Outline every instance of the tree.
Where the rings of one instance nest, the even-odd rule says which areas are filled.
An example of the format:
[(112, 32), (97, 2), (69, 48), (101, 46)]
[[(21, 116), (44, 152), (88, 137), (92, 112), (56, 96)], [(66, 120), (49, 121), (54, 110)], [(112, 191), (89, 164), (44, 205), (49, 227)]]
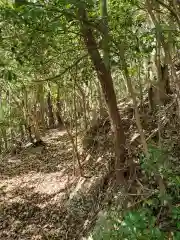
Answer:
[(81, 30), (84, 41), (91, 59), (96, 71), (99, 80), (101, 85), (104, 96), (108, 109), (112, 125), (112, 129), (114, 133), (114, 137), (116, 156), (116, 161), (115, 165), (117, 181), (118, 184), (124, 184), (124, 178), (123, 171), (125, 156), (125, 137), (122, 124), (121, 121), (120, 115), (118, 111), (116, 96), (114, 90), (112, 77), (110, 72), (105, 65), (105, 64), (102, 59), (98, 50), (97, 44), (94, 38), (93, 33), (90, 27), (85, 24), (88, 20), (86, 10), (83, 8), (79, 8), (79, 18), (81, 26)]

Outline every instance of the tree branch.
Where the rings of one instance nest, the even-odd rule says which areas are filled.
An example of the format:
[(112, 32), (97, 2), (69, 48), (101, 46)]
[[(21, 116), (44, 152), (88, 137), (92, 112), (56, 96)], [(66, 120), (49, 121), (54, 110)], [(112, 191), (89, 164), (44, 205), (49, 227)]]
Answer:
[(168, 5), (162, 1), (160, 0), (156, 0), (157, 2), (168, 10), (169, 10), (169, 11), (176, 19), (180, 27), (179, 17), (178, 19), (178, 17), (175, 10)]
[(86, 54), (82, 56), (82, 57), (78, 59), (72, 64), (66, 68), (59, 74), (54, 77), (48, 78), (43, 80), (37, 81), (32, 81), (35, 82), (45, 82), (45, 81), (49, 82), (49, 81), (57, 83), (57, 80), (68, 71), (74, 67), (82, 60), (89, 55), (88, 54), (87, 52)]

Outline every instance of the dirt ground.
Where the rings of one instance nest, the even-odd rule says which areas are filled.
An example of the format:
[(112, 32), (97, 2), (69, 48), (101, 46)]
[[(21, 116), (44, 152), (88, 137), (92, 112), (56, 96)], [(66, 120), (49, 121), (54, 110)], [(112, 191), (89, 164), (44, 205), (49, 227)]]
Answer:
[[(77, 162), (74, 162), (72, 145), (66, 132), (67, 131), (54, 129), (48, 132), (43, 139), (46, 144), (46, 148), (28, 148), (24, 150), (19, 154), (13, 157), (9, 155), (0, 159), (0, 239), (5, 240), (41, 240), (61, 239), (78, 240), (88, 233), (99, 212), (101, 211), (106, 200), (111, 199), (111, 195), (107, 190), (111, 183), (107, 184), (105, 180), (108, 173), (108, 164), (112, 158), (114, 158), (112, 146), (111, 131), (105, 133), (104, 136), (100, 134), (101, 139), (97, 140), (98, 146), (96, 151), (90, 153), (85, 150), (79, 149), (81, 163), (83, 170), (83, 177), (79, 174)], [(131, 150), (128, 154), (128, 158), (132, 162), (139, 150), (139, 139), (131, 104), (128, 108), (127, 102), (120, 106), (122, 119), (127, 139), (127, 151)], [(169, 139), (172, 139), (172, 143), (176, 141), (173, 137), (177, 138), (177, 126), (175, 120), (170, 111), (173, 106), (170, 102), (168, 109), (168, 113), (165, 118), (163, 117), (161, 122), (164, 134), (163, 141), (167, 137), (169, 146)], [(141, 116), (141, 122), (145, 131), (146, 140), (156, 138), (157, 134), (157, 124), (154, 116), (145, 114)]]
[(107, 164), (108, 160), (111, 156), (110, 152), (93, 156), (89, 154), (81, 155), (81, 160), (83, 160), (83, 166), (84, 174), (87, 178), (82, 177), (78, 174), (74, 175), (73, 162), (73, 156), (72, 145), (67, 135), (66, 131), (52, 130), (43, 139), (46, 143), (46, 149), (36, 148), (37, 149), (30, 148), (13, 157), (7, 156), (0, 161), (0, 240), (9, 240), (17, 239), (25, 240), (30, 239), (34, 240), (45, 239), (80, 239), (85, 234), (101, 207), (102, 198), (104, 198), (102, 191), (102, 187), (103, 183), (102, 179), (108, 168)]

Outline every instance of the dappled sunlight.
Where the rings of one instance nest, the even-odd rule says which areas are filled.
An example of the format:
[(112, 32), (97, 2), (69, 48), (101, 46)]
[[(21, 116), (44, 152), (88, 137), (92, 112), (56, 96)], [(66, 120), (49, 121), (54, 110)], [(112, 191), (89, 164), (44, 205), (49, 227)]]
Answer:
[[(91, 0), (77, 1), (73, 0), (51, 1), (23, 0), (5, 1), (0, 1), (0, 173), (0, 240), (79, 240), (91, 233), (93, 240), (112, 240), (157, 239), (180, 240), (180, 92), (180, 0), (144, 0), (125, 1)], [(98, 218), (103, 220), (97, 224), (101, 227), (97, 232), (91, 232)], [(105, 223), (106, 216), (109, 220)]]
[(52, 174), (47, 174), (43, 176), (43, 177), (37, 185), (34, 190), (36, 192), (49, 194), (53, 194), (66, 189), (68, 186), (69, 183), (70, 185), (73, 181), (73, 177), (68, 175), (64, 175), (56, 173), (50, 173)]
[(31, 147), (26, 149), (21, 153), (17, 155), (12, 157), (8, 156), (1, 161), (0, 162), (0, 167), (1, 177), (5, 178), (17, 176), (23, 175), (30, 174), (33, 172), (38, 172), (43, 173), (41, 172), (49, 173), (53, 172), (62, 171), (62, 167), (60, 170), (59, 165), (60, 165), (67, 169), (69, 168), (69, 171), (72, 172), (72, 166), (73, 160), (72, 147), (66, 134), (65, 139), (63, 134), (63, 139), (58, 139), (58, 141), (54, 141), (49, 145), (48, 143), (45, 150), (40, 149), (40, 152), (38, 147), (36, 148)]
[[(20, 237), (23, 239), (44, 239), (43, 236), (47, 236), (45, 239), (77, 239), (86, 232), (99, 209), (101, 204), (101, 198), (103, 198), (102, 190), (104, 183), (104, 178), (107, 174), (107, 163), (112, 150), (109, 148), (104, 149), (103, 141), (100, 148), (101, 152), (91, 151), (87, 154), (84, 150), (81, 142), (78, 138), (78, 145), (80, 161), (83, 169), (84, 177), (80, 176), (77, 159), (73, 159), (73, 147), (68, 135), (65, 131), (59, 132), (53, 129), (52, 133), (49, 132), (43, 139), (47, 146), (40, 153), (37, 148), (30, 146), (23, 152), (11, 158), (9, 156), (0, 163), (0, 171), (2, 172), (0, 184), (0, 189), (2, 193), (0, 197), (1, 205), (0, 214), (3, 220), (3, 229), (0, 234), (0, 239), (13, 239), (14, 237)], [(74, 166), (77, 172), (75, 177), (73, 171)]]
[(57, 129), (51, 129), (51, 130), (47, 132), (46, 136), (43, 137), (43, 140), (46, 141), (53, 140), (57, 139), (61, 137), (67, 137), (67, 133), (66, 130), (61, 130), (61, 131)]
[(65, 189), (73, 180), (73, 176), (68, 176), (70, 175), (65, 174), (66, 169), (60, 170), (62, 171), (51, 173), (43, 173), (39, 172), (39, 173), (32, 172), (28, 174), (24, 174), (23, 176), (17, 177), (12, 178), (7, 180), (1, 181), (0, 186), (1, 187), (5, 186), (6, 188), (6, 192), (14, 191), (17, 187), (19, 189), (24, 187), (33, 188), (33, 191), (36, 192), (49, 194), (53, 194), (60, 191)]
[[(2, 194), (0, 196), (1, 205), (0, 214), (0, 222), (2, 216), (3, 222), (3, 229), (0, 233), (0, 239), (13, 239), (17, 236), (27, 240), (31, 235), (31, 239), (45, 239), (41, 236), (47, 236), (47, 239), (65, 239), (62, 237), (67, 236), (67, 239), (73, 239), (73, 236), (80, 236), (89, 227), (91, 215), (87, 215), (92, 211), (93, 213), (100, 205), (92, 203), (97, 200), (93, 196), (98, 196), (100, 192), (99, 186), (102, 185), (101, 177), (96, 177), (96, 174), (89, 178), (85, 178), (78, 175), (76, 176), (73, 175), (73, 161), (72, 146), (66, 133), (58, 134), (56, 130), (50, 137), (54, 138), (43, 154), (36, 154), (36, 149), (33, 149), (33, 155), (30, 148), (26, 154), (20, 154), (12, 158), (8, 158), (1, 162), (0, 166), (3, 174), (0, 177), (0, 189)], [(91, 159), (91, 170), (96, 163), (93, 156)], [(83, 164), (84, 172), (88, 172), (87, 164)], [(49, 135), (44, 137), (48, 143)], [(78, 168), (77, 162), (75, 167)]]

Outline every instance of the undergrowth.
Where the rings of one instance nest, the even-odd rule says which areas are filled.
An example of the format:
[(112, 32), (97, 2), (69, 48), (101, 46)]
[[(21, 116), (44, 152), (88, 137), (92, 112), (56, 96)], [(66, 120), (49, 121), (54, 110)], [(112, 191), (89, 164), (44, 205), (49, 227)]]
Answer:
[[(155, 239), (164, 240), (169, 239), (176, 240), (180, 240), (180, 166), (178, 158), (173, 155), (173, 151), (151, 145), (149, 148), (149, 157), (141, 156), (140, 161), (142, 171), (144, 176), (142, 181), (147, 186), (152, 193), (151, 196), (140, 200), (138, 206), (131, 208), (124, 210), (119, 210), (118, 206), (112, 208), (106, 212), (106, 216), (99, 218), (90, 239), (97, 240), (114, 240), (118, 239), (133, 240), (157, 240)], [(156, 181), (157, 176), (161, 176), (165, 190), (162, 195), (161, 190)]]

